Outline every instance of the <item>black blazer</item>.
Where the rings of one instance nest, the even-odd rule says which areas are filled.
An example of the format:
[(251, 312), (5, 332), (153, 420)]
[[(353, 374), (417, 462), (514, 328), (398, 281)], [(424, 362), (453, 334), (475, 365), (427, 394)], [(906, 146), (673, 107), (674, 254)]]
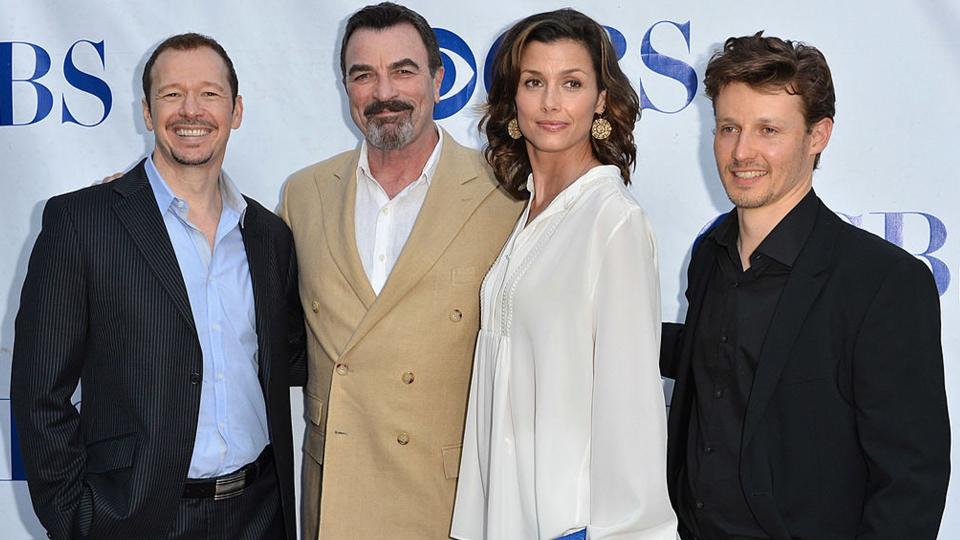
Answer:
[[(745, 415), (738, 474), (745, 499), (761, 527), (773, 539), (935, 539), (942, 516), (949, 474), (950, 441), (942, 357), (938, 293), (929, 268), (908, 253), (878, 237), (844, 222), (819, 201), (816, 223), (794, 265), (766, 334)], [(695, 328), (717, 247), (711, 242), (698, 242), (690, 263), (686, 295), (689, 305), (685, 325), (664, 325), (661, 360), (662, 374), (675, 380), (669, 420), (668, 477), (673, 504), (677, 507), (687, 452), (687, 429), (693, 409), (692, 334), (682, 328)]]
[[(177, 260), (142, 163), (118, 180), (52, 198), (45, 206), (41, 231), (31, 255), (16, 323), (10, 398), (34, 509), (51, 538), (68, 539), (88, 530), (89, 538), (120, 539), (164, 537), (174, 518), (186, 479), (195, 439), (201, 390), (202, 356), (189, 301)], [(280, 219), (249, 198), (242, 233), (252, 279), (259, 350), (259, 371), (279, 482), (288, 539), (296, 537), (289, 385), (302, 385), (305, 379), (303, 316), (298, 297), (296, 259), (290, 231)], [(70, 401), (79, 380), (82, 384), (82, 402), (79, 412)]]

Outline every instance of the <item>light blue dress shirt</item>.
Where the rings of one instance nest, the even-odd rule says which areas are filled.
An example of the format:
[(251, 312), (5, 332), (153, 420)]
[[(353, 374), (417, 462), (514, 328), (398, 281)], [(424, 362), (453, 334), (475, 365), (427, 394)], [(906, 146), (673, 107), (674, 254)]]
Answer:
[(252, 283), (241, 232), (246, 203), (236, 186), (221, 172), (220, 188), (223, 204), (212, 251), (203, 233), (188, 220), (188, 203), (174, 194), (148, 156), (145, 166), (150, 185), (155, 196), (185, 282), (203, 357), (203, 374), (197, 433), (188, 475), (192, 478), (209, 478), (229, 473), (255, 460), (269, 441), (265, 402), (258, 376), (258, 351)]

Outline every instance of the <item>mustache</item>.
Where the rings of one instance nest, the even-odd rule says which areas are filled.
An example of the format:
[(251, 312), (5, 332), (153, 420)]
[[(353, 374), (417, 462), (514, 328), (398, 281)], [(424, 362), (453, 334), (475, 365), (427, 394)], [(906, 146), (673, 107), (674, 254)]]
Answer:
[(378, 100), (370, 104), (364, 109), (363, 114), (366, 116), (377, 114), (385, 111), (394, 112), (412, 111), (414, 107), (410, 104), (396, 99), (382, 101)]

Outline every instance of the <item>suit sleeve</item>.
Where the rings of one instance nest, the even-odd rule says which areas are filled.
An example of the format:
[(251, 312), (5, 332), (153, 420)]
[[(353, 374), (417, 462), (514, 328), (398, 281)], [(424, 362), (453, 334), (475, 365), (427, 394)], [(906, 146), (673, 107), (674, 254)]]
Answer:
[(887, 277), (874, 298), (857, 337), (853, 362), (853, 389), (857, 412), (858, 431), (869, 469), (867, 497), (858, 535), (859, 539), (936, 539), (944, 507), (949, 474), (950, 430), (945, 392), (938, 292), (929, 271), (919, 260), (909, 258), (896, 265)]
[[(302, 304), (299, 292), (299, 282), (298, 261), (291, 231), (290, 255), (287, 276), (286, 296), (288, 311), (288, 319), (289, 343), (291, 354), (289, 370), (291, 386), (305, 386), (307, 378), (306, 335)], [(288, 208), (288, 194), (290, 187), (289, 179), (283, 187), (277, 213), (288, 228), (292, 228)]]
[(590, 522), (587, 533), (590, 539), (672, 540), (676, 538), (677, 522), (669, 500), (666, 479), (666, 412), (658, 364), (661, 323), (659, 283), (654, 240), (646, 218), (640, 210), (631, 212), (613, 233), (604, 251), (594, 297), (596, 321), (591, 439)]
[(676, 380), (676, 370), (675, 368), (676, 360), (679, 356), (679, 349), (682, 341), (684, 325), (682, 323), (662, 322), (660, 353), (659, 361), (661, 376)]
[(302, 306), (299, 295), (298, 270), (298, 263), (294, 244), (291, 239), (285, 294), (288, 311), (287, 327), (288, 331), (288, 344), (290, 352), (289, 373), (291, 386), (305, 386), (307, 378), (306, 339)]
[(21, 451), (34, 508), (40, 520), (52, 538), (63, 539), (70, 538), (83, 491), (83, 473), (85, 466), (85, 452), (80, 432), (80, 417), (71, 400), (81, 374), (85, 352), (88, 321), (85, 272), (78, 235), (68, 212), (57, 198), (49, 200), (43, 213), (42, 228), (31, 255), (15, 325), (15, 338), (11, 378), (11, 404), (21, 446)]

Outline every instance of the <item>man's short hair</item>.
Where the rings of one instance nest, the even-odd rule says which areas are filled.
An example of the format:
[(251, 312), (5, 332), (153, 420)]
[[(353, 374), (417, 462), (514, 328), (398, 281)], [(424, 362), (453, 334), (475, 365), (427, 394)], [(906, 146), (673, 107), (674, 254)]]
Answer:
[[(704, 81), (706, 94), (713, 102), (724, 87), (731, 83), (742, 82), (756, 89), (778, 91), (783, 90), (788, 94), (801, 96), (804, 116), (808, 130), (817, 122), (825, 118), (833, 119), (835, 114), (835, 92), (831, 73), (824, 56), (817, 48), (801, 43), (763, 35), (761, 31), (751, 36), (733, 37), (727, 39), (722, 49), (713, 54), (707, 66)], [(814, 166), (819, 164), (820, 155), (818, 153)]]
[(238, 95), (238, 78), (233, 63), (222, 46), (214, 38), (196, 33), (185, 33), (169, 37), (159, 44), (153, 52), (145, 65), (142, 78), (143, 89), (148, 109), (150, 105), (151, 77), (152, 68), (160, 54), (167, 50), (189, 51), (205, 47), (210, 48), (220, 56), (225, 64), (233, 101), (235, 102)]
[(420, 36), (428, 54), (428, 65), (431, 77), (435, 75), (442, 65), (440, 50), (436, 36), (426, 19), (416, 12), (406, 7), (389, 2), (383, 2), (376, 5), (369, 5), (354, 13), (347, 22), (340, 49), (340, 61), (341, 73), (344, 79), (346, 75), (345, 54), (348, 41), (355, 31), (366, 28), (377, 30), (387, 29), (399, 24), (407, 23), (413, 26)]

